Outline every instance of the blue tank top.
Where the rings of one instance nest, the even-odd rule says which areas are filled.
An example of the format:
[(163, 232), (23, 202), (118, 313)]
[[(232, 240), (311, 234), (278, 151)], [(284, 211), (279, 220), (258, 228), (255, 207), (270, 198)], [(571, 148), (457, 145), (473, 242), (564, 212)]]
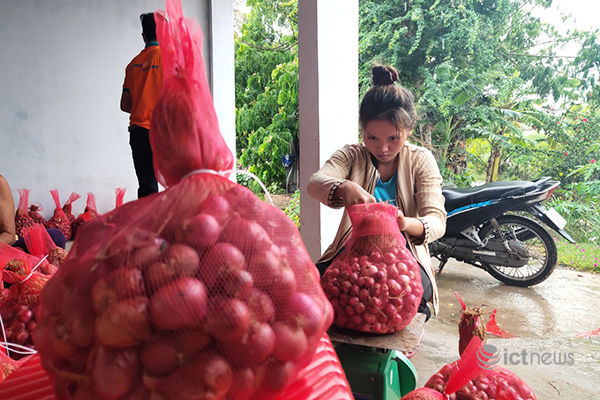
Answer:
[(387, 182), (382, 182), (381, 179), (378, 179), (374, 192), (374, 196), (378, 202), (387, 202), (392, 205), (396, 206), (396, 194), (397, 178), (397, 174), (394, 174), (392, 178)]

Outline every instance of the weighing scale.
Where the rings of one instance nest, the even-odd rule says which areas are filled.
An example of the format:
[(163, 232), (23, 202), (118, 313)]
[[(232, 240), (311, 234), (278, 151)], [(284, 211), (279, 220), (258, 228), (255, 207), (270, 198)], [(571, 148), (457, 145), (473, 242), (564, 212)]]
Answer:
[(404, 395), (415, 389), (417, 384), (417, 372), (412, 364), (403, 352), (412, 352), (417, 349), (425, 321), (425, 314), (417, 314), (409, 325), (399, 332), (392, 334), (378, 335), (347, 330), (332, 326), (328, 332), (353, 393), (355, 400), (398, 400)]

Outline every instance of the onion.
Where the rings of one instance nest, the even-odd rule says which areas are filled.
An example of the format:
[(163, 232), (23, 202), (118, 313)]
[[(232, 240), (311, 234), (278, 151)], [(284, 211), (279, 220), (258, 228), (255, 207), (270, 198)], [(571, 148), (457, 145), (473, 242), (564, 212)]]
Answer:
[(132, 387), (134, 381), (138, 374), (138, 360), (135, 349), (113, 350), (103, 346), (99, 346), (95, 355), (95, 361), (93, 362), (92, 373), (94, 388), (99, 397), (106, 399), (118, 399), (126, 394)]
[(295, 328), (283, 322), (280, 321), (273, 324), (273, 329), (276, 339), (275, 346), (273, 350), (273, 354), (278, 360), (285, 361), (294, 361), (301, 357), (307, 350), (307, 338), (303, 331), (299, 328)]
[(312, 336), (323, 329), (322, 322), (323, 310), (317, 304), (312, 297), (305, 293), (300, 292), (296, 292), (291, 295), (286, 306), (282, 307), (285, 311), (284, 315), (284, 319), (289, 322), (292, 326), (302, 329), (307, 336)]
[(208, 310), (206, 324), (207, 330), (215, 340), (225, 342), (238, 340), (242, 338), (246, 332), (250, 324), (250, 312), (246, 304), (242, 300), (220, 297), (222, 298), (212, 298)]
[(207, 295), (203, 284), (199, 280), (192, 278), (180, 278), (164, 286), (151, 297), (150, 302), (150, 314), (154, 323), (158, 328), (167, 330), (201, 326), (206, 314), (207, 302)]

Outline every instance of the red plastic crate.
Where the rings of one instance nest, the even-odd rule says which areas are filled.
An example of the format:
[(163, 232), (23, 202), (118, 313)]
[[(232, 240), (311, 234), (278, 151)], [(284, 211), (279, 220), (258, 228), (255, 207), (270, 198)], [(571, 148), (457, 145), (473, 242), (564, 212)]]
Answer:
[(5, 400), (56, 400), (53, 384), (49, 376), (42, 367), (39, 356), (36, 354), (5, 379), (0, 385), (0, 399)]

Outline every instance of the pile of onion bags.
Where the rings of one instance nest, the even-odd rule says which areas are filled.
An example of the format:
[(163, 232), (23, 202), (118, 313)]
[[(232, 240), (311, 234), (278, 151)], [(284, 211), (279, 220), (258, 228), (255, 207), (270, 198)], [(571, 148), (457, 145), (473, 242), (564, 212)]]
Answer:
[[(97, 398), (108, 399), (270, 399), (278, 395), (312, 359), (321, 338), (333, 319), (333, 311), (319, 284), (319, 274), (307, 253), (294, 223), (281, 211), (263, 202), (247, 189), (216, 173), (193, 173), (196, 168), (207, 170), (227, 169), (233, 167), (233, 159), (220, 134), (206, 80), (190, 73), (200, 67), (200, 37), (197, 22), (183, 19), (180, 3), (167, 2), (168, 24), (162, 14), (156, 14), (158, 39), (163, 53), (164, 81), (160, 104), (154, 111), (150, 134), (154, 149), (178, 148), (179, 154), (166, 156), (162, 151), (153, 152), (157, 175), (167, 190), (123, 205), (84, 224), (79, 230), (69, 255), (42, 293), (42, 311), (34, 338), (43, 366), (53, 378), (57, 396), (61, 399)], [(198, 101), (203, 107), (190, 106)]]
[(354, 205), (346, 208), (352, 224), (352, 237), (345, 249), (328, 268), (321, 279), (322, 286), (335, 311), (334, 325), (354, 330), (381, 334), (398, 332), (410, 323), (416, 314), (423, 292), (418, 263), (406, 245), (406, 240), (399, 230), (397, 223), (397, 209), (392, 205), (384, 203)]

